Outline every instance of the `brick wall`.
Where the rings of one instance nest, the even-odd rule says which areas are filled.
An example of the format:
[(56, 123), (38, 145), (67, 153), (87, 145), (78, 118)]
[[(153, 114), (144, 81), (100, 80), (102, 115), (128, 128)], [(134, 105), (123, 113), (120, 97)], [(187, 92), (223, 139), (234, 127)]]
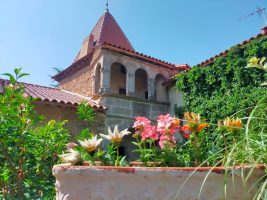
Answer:
[(59, 86), (61, 89), (68, 90), (68, 91), (80, 94), (84, 96), (92, 96), (93, 94), (94, 68), (95, 64), (97, 63), (99, 59), (99, 54), (100, 56), (101, 52), (102, 51), (98, 50), (96, 52), (95, 50), (93, 57), (92, 56), (92, 61), (89, 65), (70, 76), (61, 81), (60, 80)]
[(74, 74), (63, 80), (59, 83), (61, 89), (68, 90), (68, 91), (80, 94), (84, 96), (91, 96), (92, 94), (93, 73), (93, 68), (89, 66), (86, 66), (86, 67), (80, 70)]

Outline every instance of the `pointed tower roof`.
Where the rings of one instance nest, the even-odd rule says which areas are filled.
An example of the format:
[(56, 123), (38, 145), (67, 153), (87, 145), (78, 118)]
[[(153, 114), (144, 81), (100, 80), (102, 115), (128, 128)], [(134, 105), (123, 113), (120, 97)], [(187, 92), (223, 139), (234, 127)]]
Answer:
[(80, 70), (87, 66), (91, 65), (92, 61), (94, 58), (94, 54), (95, 50), (100, 49), (107, 49), (120, 54), (127, 55), (136, 59), (151, 63), (158, 66), (170, 69), (174, 71), (176, 70), (174, 64), (170, 63), (164, 61), (135, 51), (132, 45), (114, 18), (110, 13), (107, 6), (106, 11), (100, 18), (95, 26), (91, 32), (84, 40), (81, 48), (73, 63), (67, 68), (61, 72), (51, 78), (59, 82), (70, 76)]
[(101, 17), (94, 28), (90, 35), (94, 35), (94, 41), (98, 43), (95, 45), (99, 45), (105, 42), (106, 43), (110, 43), (115, 45), (120, 46), (129, 50), (134, 50), (134, 49), (130, 42), (114, 18), (107, 9), (106, 12)]
[(76, 61), (92, 52), (95, 47), (99, 46), (104, 43), (107, 43), (122, 47), (128, 50), (134, 51), (134, 49), (132, 45), (113, 16), (109, 13), (108, 8), (103, 15), (100, 18), (90, 34), (86, 37), (83, 43), (80, 51), (75, 59), (75, 61)]

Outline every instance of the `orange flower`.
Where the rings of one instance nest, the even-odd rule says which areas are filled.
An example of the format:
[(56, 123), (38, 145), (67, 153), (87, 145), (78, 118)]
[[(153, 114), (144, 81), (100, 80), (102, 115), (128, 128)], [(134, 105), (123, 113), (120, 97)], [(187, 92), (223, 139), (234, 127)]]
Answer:
[(183, 130), (188, 130), (193, 132), (198, 133), (203, 129), (209, 126), (208, 123), (201, 123), (201, 119), (200, 114), (198, 114), (191, 112), (192, 113), (188, 112), (186, 112), (184, 113), (184, 117), (187, 121), (187, 124), (183, 126)]
[(194, 131), (194, 129), (193, 129), (187, 124), (185, 125), (180, 129), (183, 131)]
[(194, 122), (200, 122), (201, 119), (199, 114), (198, 114), (191, 112), (192, 113), (188, 112), (186, 112), (184, 113), (184, 117), (187, 121)]
[(196, 132), (199, 132), (203, 129), (209, 126), (209, 124), (207, 123), (203, 123), (199, 125), (198, 126), (196, 130)]
[(170, 128), (174, 128), (174, 129), (179, 127), (180, 123), (180, 120), (176, 118), (173, 118), (173, 120), (171, 124)]
[(185, 112), (184, 114), (184, 118), (189, 121), (192, 121), (192, 118), (190, 113), (189, 112)]
[(240, 118), (235, 118), (237, 119), (227, 117), (223, 122), (224, 126), (226, 126), (226, 129), (227, 127), (230, 131), (234, 132), (239, 130), (242, 126), (242, 122)]

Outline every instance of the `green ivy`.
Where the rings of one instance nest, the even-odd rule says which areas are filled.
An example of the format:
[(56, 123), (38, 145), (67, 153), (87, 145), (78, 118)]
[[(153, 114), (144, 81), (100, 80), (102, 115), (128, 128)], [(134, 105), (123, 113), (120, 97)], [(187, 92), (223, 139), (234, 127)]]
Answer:
[(252, 69), (245, 68), (250, 58), (255, 57), (262, 57), (267, 55), (267, 37), (265, 36), (258, 39), (256, 39), (245, 45), (232, 47), (227, 54), (228, 55), (216, 58), (214, 62), (205, 67), (199, 66), (195, 66), (189, 71), (185, 73), (181, 73), (177, 75), (177, 80), (176, 85), (178, 90), (182, 92), (184, 96), (184, 110), (199, 113), (204, 117), (213, 123), (217, 123), (217, 121), (233, 115), (241, 117), (247, 116), (260, 99), (267, 95), (266, 89), (260, 86), (264, 82), (267, 80), (267, 75), (261, 70), (256, 68)]

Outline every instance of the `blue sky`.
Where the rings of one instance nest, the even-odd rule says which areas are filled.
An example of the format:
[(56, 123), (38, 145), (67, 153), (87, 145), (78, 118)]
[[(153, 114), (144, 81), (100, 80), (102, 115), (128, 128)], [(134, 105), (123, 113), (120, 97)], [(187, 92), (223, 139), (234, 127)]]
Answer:
[[(267, 7), (267, 0), (261, 0), (157, 0), (110, 0), (110, 11), (122, 28), (134, 47), (138, 51), (175, 64), (187, 63), (191, 65), (197, 64), (218, 53), (259, 33), (264, 24), (264, 19), (254, 15), (242, 21), (237, 19), (254, 11), (259, 7)], [(24, 71), (31, 74), (22, 81), (43, 85), (51, 85), (50, 75), (54, 74), (53, 67), (66, 68), (72, 63), (80, 47), (83, 40), (90, 32), (105, 9), (105, 0), (18, 0), (1, 0), (0, 5), (0, 73), (10, 72), (17, 67), (23, 67)]]

